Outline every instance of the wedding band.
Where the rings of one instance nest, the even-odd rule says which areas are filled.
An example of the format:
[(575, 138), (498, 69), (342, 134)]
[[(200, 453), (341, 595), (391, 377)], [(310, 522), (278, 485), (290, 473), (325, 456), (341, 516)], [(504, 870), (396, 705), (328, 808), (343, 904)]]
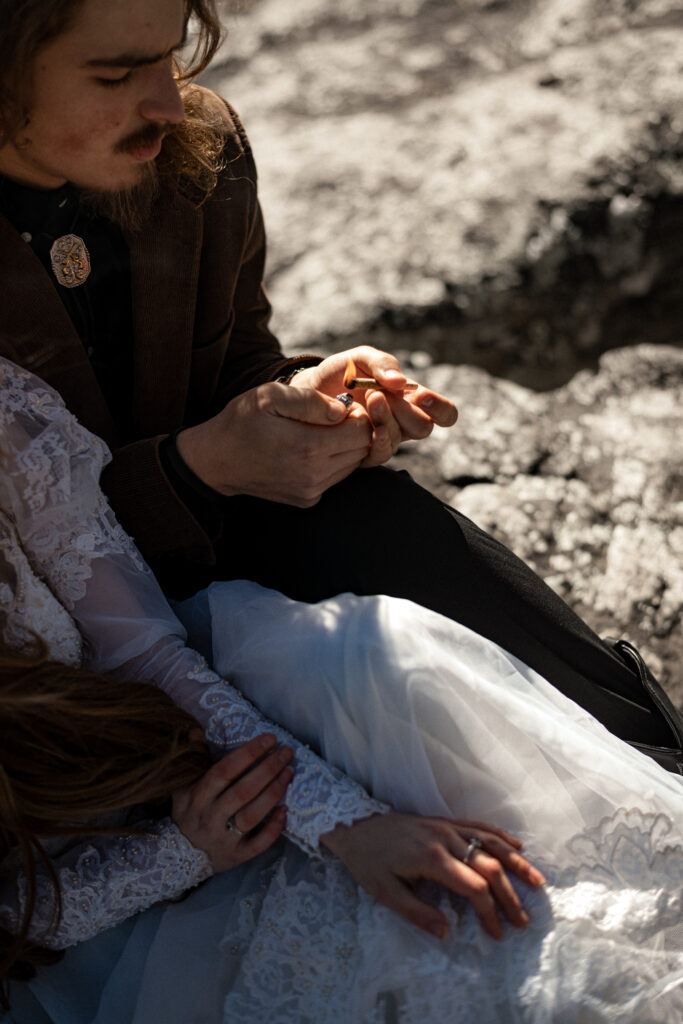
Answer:
[(225, 826), (227, 830), (236, 834), (241, 837), (245, 836), (247, 834), (238, 828), (235, 822), (235, 815), (232, 815), (227, 821)]
[(484, 846), (482, 842), (478, 837), (471, 837), (466, 852), (462, 859), (463, 864), (467, 864), (472, 855)]

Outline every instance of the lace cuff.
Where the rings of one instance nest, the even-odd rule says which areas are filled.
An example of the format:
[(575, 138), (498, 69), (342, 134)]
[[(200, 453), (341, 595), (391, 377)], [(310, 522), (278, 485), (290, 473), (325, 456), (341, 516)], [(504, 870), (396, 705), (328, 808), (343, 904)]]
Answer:
[(350, 825), (355, 821), (390, 810), (388, 806), (368, 796), (361, 786), (337, 769), (328, 764), (312, 751), (291, 736), (287, 731), (264, 720), (247, 699), (226, 682), (219, 682), (206, 688), (200, 700), (201, 707), (208, 713), (209, 722), (206, 732), (207, 740), (224, 748), (240, 745), (267, 729), (275, 734), (279, 740), (293, 747), (295, 755), (292, 765), (295, 773), (286, 797), (287, 813), (286, 835), (306, 853), (322, 855), (319, 846), (320, 837), (338, 825)]
[[(56, 893), (51, 875), (39, 865), (36, 903), (28, 938), (41, 945), (60, 950), (88, 939), (162, 900), (177, 898), (212, 875), (213, 869), (207, 854), (193, 846), (169, 818), (159, 821), (137, 825), (145, 831), (140, 834), (124, 836), (100, 836), (89, 838), (53, 860), (61, 892), (62, 914), (58, 921)], [(26, 902), (26, 879), (20, 874), (15, 899), (9, 902), (6, 892), (0, 907), (0, 921), (10, 931), (17, 931)]]

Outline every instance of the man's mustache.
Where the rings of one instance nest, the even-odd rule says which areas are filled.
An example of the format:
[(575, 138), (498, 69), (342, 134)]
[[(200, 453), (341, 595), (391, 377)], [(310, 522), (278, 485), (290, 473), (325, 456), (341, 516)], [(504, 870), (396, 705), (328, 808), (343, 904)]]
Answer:
[(152, 146), (163, 138), (167, 134), (168, 128), (162, 125), (151, 122), (142, 128), (119, 142), (115, 148), (115, 152), (128, 153), (142, 147)]

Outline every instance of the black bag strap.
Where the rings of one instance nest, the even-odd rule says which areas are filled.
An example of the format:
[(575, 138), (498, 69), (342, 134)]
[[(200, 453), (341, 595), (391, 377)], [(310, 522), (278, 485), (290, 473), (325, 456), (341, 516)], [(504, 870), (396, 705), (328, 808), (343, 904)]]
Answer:
[(632, 742), (631, 745), (651, 757), (669, 771), (683, 775), (683, 716), (673, 704), (661, 685), (648, 668), (638, 649), (627, 640), (616, 640), (613, 647), (620, 655), (626, 664), (630, 665), (637, 675), (644, 689), (668, 725), (672, 735), (672, 747), (653, 746)]

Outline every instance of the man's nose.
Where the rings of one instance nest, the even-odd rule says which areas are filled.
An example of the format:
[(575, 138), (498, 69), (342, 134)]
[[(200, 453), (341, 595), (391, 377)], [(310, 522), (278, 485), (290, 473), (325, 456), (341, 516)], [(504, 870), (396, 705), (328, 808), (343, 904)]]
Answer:
[(177, 124), (186, 116), (183, 103), (170, 61), (153, 69), (149, 79), (149, 92), (139, 105), (139, 114), (146, 120), (162, 123)]

